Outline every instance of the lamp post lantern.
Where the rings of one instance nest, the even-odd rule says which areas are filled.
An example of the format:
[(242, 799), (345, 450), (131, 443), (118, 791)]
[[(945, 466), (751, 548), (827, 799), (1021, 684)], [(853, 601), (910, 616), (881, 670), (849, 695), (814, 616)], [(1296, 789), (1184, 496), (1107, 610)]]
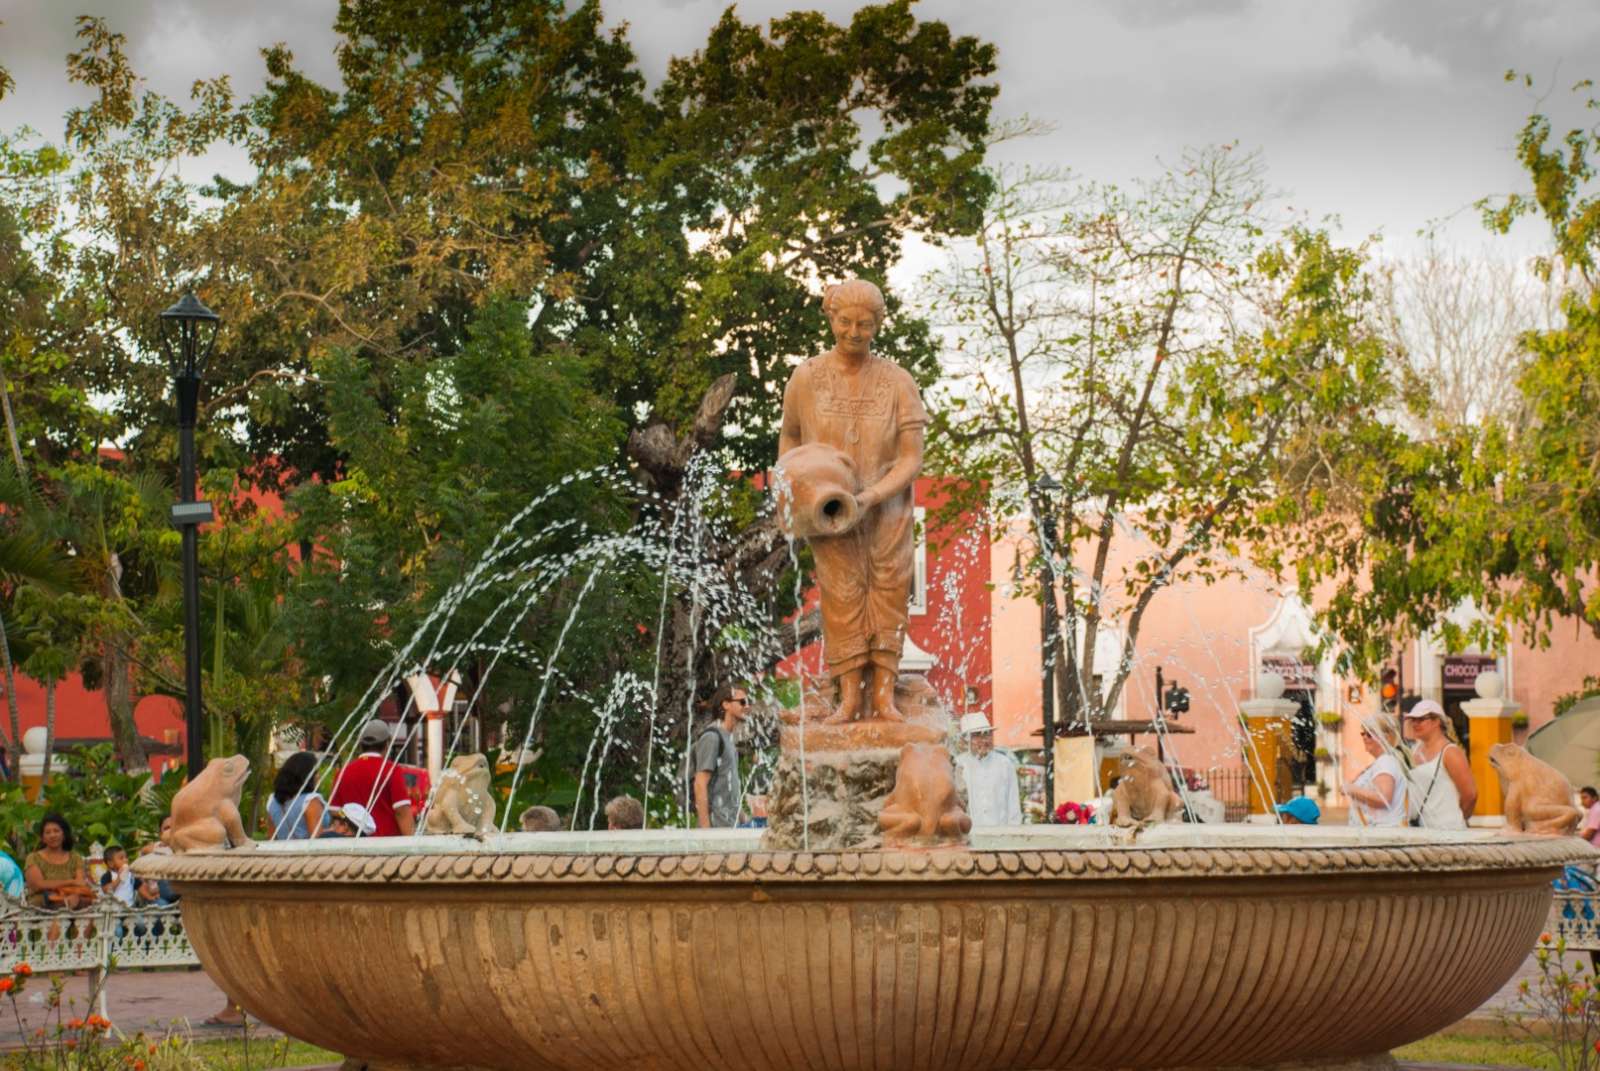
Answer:
[(186, 744), (188, 775), (192, 781), (204, 766), (201, 684), (197, 542), (197, 527), (214, 519), (211, 504), (195, 500), (194, 436), (200, 379), (216, 341), (220, 318), (191, 292), (161, 314), (161, 339), (175, 383), (180, 443), (180, 474), (179, 503), (172, 508), (171, 519), (182, 533), (185, 640)]
[(1040, 530), (1041, 628), (1041, 697), (1046, 813), (1053, 816), (1055, 808), (1054, 756), (1057, 731), (1055, 713), (1055, 676), (1057, 617), (1054, 559), (1057, 550), (1055, 509), (1056, 493), (1062, 488), (1046, 471), (1034, 482), (1034, 507)]

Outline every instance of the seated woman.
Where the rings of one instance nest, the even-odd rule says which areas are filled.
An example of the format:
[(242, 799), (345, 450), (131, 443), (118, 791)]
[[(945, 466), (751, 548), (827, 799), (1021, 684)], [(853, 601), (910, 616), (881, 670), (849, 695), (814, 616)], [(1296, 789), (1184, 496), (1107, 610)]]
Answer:
[(39, 848), (29, 854), (23, 864), (29, 904), (38, 908), (75, 910), (92, 902), (96, 892), (89, 882), (86, 864), (82, 856), (73, 851), (74, 839), (70, 826), (62, 815), (51, 813), (42, 818), (39, 829)]
[(300, 751), (289, 757), (279, 770), (275, 780), (273, 792), (267, 804), (272, 840), (310, 839), (319, 836), (325, 828), (326, 802), (317, 791), (317, 758), (311, 751)]

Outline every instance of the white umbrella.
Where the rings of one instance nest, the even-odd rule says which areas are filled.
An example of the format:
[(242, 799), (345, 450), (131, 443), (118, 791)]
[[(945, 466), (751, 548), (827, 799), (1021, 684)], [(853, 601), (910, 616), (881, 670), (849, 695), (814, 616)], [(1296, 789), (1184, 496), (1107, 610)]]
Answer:
[(1531, 754), (1553, 766), (1565, 775), (1576, 789), (1600, 780), (1600, 696), (1581, 701), (1528, 736), (1525, 747)]

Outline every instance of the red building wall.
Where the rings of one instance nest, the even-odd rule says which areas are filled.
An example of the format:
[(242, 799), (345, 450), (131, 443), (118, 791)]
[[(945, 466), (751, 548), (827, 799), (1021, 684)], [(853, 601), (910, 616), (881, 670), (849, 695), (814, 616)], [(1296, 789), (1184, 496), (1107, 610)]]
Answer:
[[(924, 671), (931, 685), (957, 715), (971, 711), (992, 712), (993, 680), (991, 637), (990, 546), (985, 523), (975, 516), (953, 527), (921, 532), (918, 553), (922, 570), (920, 586), (924, 594), (920, 607), (914, 605), (908, 621), (909, 644), (933, 657), (933, 664)], [(932, 516), (946, 499), (940, 478), (919, 478), (914, 485), (914, 503), (926, 516)], [(792, 676), (797, 660), (810, 675), (821, 675), (821, 644), (816, 642), (778, 668), (778, 676)], [(909, 649), (902, 671), (916, 670), (914, 653)], [(817, 595), (814, 588), (806, 593), (806, 609), (816, 606)]]

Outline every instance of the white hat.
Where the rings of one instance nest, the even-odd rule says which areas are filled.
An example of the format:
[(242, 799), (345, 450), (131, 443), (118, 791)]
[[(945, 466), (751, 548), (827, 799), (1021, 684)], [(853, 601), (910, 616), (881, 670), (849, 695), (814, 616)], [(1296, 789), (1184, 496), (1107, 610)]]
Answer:
[(1443, 708), (1436, 701), (1429, 699), (1423, 699), (1412, 707), (1412, 709), (1404, 713), (1403, 717), (1409, 719), (1420, 719), (1432, 716), (1442, 720), (1446, 718), (1446, 714)]
[(992, 732), (994, 728), (982, 712), (973, 712), (965, 715), (961, 718), (959, 725), (959, 732), (962, 737), (985, 732)]
[(332, 814), (346, 819), (356, 827), (359, 835), (371, 836), (376, 832), (376, 823), (367, 808), (357, 803), (349, 803), (329, 808)]

